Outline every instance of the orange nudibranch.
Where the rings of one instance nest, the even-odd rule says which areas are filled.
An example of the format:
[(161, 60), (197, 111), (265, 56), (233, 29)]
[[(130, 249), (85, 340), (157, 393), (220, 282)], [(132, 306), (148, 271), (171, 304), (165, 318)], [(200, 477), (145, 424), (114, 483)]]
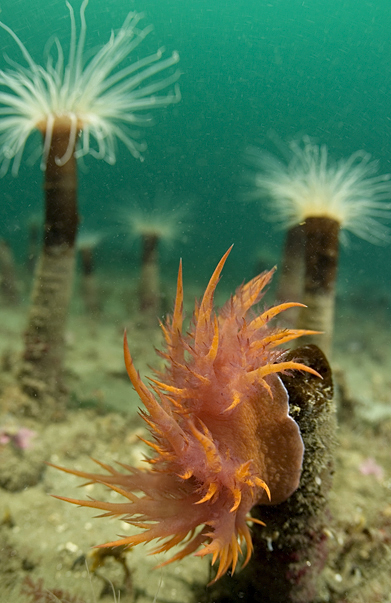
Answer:
[(174, 312), (162, 326), (166, 349), (158, 354), (166, 361), (166, 368), (155, 375), (150, 389), (143, 383), (136, 369), (124, 337), (125, 363), (129, 377), (145, 408), (139, 412), (147, 424), (152, 437), (151, 441), (144, 440), (152, 450), (146, 471), (122, 464), (122, 472), (98, 461), (106, 473), (98, 474), (68, 469), (63, 470), (94, 482), (102, 483), (123, 496), (126, 502), (118, 503), (57, 497), (72, 503), (105, 511), (104, 516), (121, 516), (124, 521), (143, 530), (139, 533), (100, 546), (132, 546), (157, 539), (162, 541), (152, 552), (164, 552), (183, 542), (183, 548), (161, 566), (194, 553), (199, 556), (212, 555), (212, 563), (219, 562), (214, 582), (229, 569), (234, 572), (246, 544), (245, 566), (253, 551), (249, 522), (263, 523), (249, 514), (255, 504), (277, 504), (287, 499), (299, 486), (304, 448), (298, 425), (289, 415), (289, 396), (278, 374), (288, 371), (307, 371), (319, 376), (314, 370), (300, 363), (284, 360), (284, 352), (276, 347), (311, 331), (270, 328), (268, 322), (282, 311), (301, 304), (285, 303), (256, 314), (251, 308), (262, 298), (264, 288), (271, 280), (275, 269), (261, 274), (239, 288), (220, 310), (214, 311), (212, 299), (230, 248), (218, 263), (200, 303), (196, 305), (189, 332), (183, 334), (183, 298), (182, 267), (180, 263)]

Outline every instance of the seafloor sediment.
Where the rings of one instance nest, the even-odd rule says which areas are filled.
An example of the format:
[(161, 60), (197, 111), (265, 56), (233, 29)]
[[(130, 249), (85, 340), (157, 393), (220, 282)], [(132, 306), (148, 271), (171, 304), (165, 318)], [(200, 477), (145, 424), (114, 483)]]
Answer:
[[(147, 365), (158, 366), (161, 361), (154, 352), (154, 346), (160, 346), (160, 332), (142, 324), (137, 309), (133, 284), (113, 288), (105, 274), (99, 280), (104, 312), (95, 316), (86, 316), (81, 299), (76, 297), (67, 333), (67, 382), (69, 390), (69, 408), (64, 421), (48, 424), (18, 415), (12, 404), (12, 385), (26, 319), (26, 306), (0, 309), (0, 393), (8, 390), (9, 396), (0, 413), (0, 427), (12, 434), (25, 427), (35, 433), (24, 449), (12, 438), (0, 440), (0, 600), (9, 603), (26, 603), (32, 599), (21, 592), (27, 577), (36, 585), (41, 577), (47, 590), (59, 589), (68, 594), (63, 599), (79, 601), (113, 600), (111, 585), (121, 591), (121, 603), (161, 601), (167, 603), (185, 603), (199, 600), (195, 594), (205, 590), (209, 575), (208, 560), (192, 557), (153, 572), (157, 559), (148, 555), (148, 547), (141, 546), (116, 559), (108, 556), (97, 569), (88, 574), (85, 563), (99, 565), (91, 547), (129, 532), (129, 526), (116, 519), (94, 519), (95, 511), (73, 507), (53, 498), (49, 494), (78, 497), (91, 496), (99, 498), (119, 496), (96, 485), (79, 490), (80, 480), (45, 466), (44, 460), (85, 471), (93, 468), (91, 456), (111, 465), (117, 461), (136, 465), (142, 462), (144, 448), (136, 436), (146, 434), (145, 426), (137, 415), (138, 399), (127, 378), (122, 357), (122, 338), (124, 326), (128, 331), (129, 345), (136, 364), (143, 374), (150, 374)], [(352, 294), (342, 300), (338, 309), (335, 345), (332, 359), (340, 417), (334, 479), (330, 502), (331, 516), (327, 530), (329, 558), (321, 579), (316, 603), (386, 603), (390, 601), (391, 583), (391, 395), (390, 299), (373, 299), (371, 315), (359, 305), (360, 296)], [(189, 286), (185, 303), (190, 315), (195, 296), (202, 292)], [(227, 298), (219, 286), (217, 304)]]

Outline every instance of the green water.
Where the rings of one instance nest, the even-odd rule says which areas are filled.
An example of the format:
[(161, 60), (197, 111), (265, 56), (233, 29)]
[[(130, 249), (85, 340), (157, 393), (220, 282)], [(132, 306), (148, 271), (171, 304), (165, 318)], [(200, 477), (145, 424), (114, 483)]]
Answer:
[[(117, 235), (113, 213), (128, 195), (133, 194), (142, 199), (162, 189), (185, 203), (192, 199), (190, 224), (186, 239), (172, 248), (166, 266), (174, 272), (179, 255), (183, 256), (188, 267), (195, 275), (206, 275), (227, 247), (235, 242), (230, 271), (236, 283), (253, 274), (255, 257), (260, 248), (277, 260), (283, 236), (262, 218), (259, 204), (244, 204), (239, 200), (243, 151), (248, 144), (253, 144), (273, 150), (269, 132), (284, 141), (306, 134), (329, 146), (330, 155), (338, 159), (362, 148), (379, 160), (381, 173), (390, 171), (391, 11), (389, 1), (343, 0), (194, 0), (154, 0), (136, 1), (91, 0), (87, 10), (87, 48), (93, 48), (107, 41), (111, 28), (119, 28), (128, 10), (145, 11), (147, 23), (154, 23), (155, 31), (139, 50), (141, 55), (165, 44), (168, 53), (177, 49), (180, 57), (182, 103), (154, 113), (155, 125), (142, 133), (149, 146), (143, 164), (134, 159), (124, 147), (120, 147), (116, 166), (109, 166), (88, 156), (85, 171), (80, 174), (80, 196), (84, 225), (93, 228), (113, 228), (113, 237), (107, 241), (102, 261), (126, 262), (126, 255), (118, 252), (119, 247), (127, 243)], [(69, 38), (69, 14), (63, 1), (3, 0), (0, 5), (2, 18), (24, 41), (36, 61), (40, 61), (48, 38), (56, 33), (66, 49)], [(8, 174), (1, 182), (3, 201), (0, 206), (0, 233), (8, 238), (21, 259), (24, 254), (26, 217), (41, 206), (41, 173), (37, 164), (30, 166), (25, 155), (17, 180)], [(372, 279), (381, 290), (387, 288), (391, 275), (391, 247), (377, 247), (353, 238), (350, 249), (341, 251), (341, 283), (354, 287)], [(5, 32), (0, 31), (1, 46), (8, 57), (23, 62), (15, 44)]]

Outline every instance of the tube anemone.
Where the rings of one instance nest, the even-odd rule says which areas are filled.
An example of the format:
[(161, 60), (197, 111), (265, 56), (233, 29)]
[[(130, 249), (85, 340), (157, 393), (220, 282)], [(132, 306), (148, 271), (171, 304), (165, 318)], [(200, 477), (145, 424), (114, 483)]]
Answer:
[[(123, 63), (152, 30), (152, 25), (139, 30), (138, 25), (144, 14), (132, 12), (128, 14), (118, 34), (112, 32), (108, 42), (97, 51), (89, 61), (85, 57), (85, 44), (87, 27), (85, 17), (88, 0), (84, 0), (80, 9), (80, 32), (78, 37), (73, 7), (67, 1), (71, 22), (70, 47), (68, 61), (65, 65), (64, 54), (58, 38), (53, 43), (56, 53), (49, 53), (46, 68), (36, 63), (19, 37), (4, 23), (0, 22), (0, 27), (10, 34), (18, 46), (28, 67), (12, 64), (13, 70), (0, 71), (0, 86), (7, 90), (0, 92), (0, 158), (2, 162), (1, 174), (6, 173), (12, 161), (12, 174), (17, 175), (26, 142), (32, 132), (38, 129), (44, 136), (41, 167), (45, 171), (54, 133), (63, 124), (69, 132), (65, 149), (55, 157), (57, 166), (63, 166), (73, 154), (77, 158), (89, 154), (113, 164), (116, 159), (116, 139), (121, 140), (135, 158), (139, 158), (146, 145), (135, 141), (129, 127), (149, 124), (152, 117), (144, 112), (180, 101), (180, 90), (176, 83), (180, 74), (178, 70), (162, 79), (153, 77), (179, 62), (178, 52), (163, 60), (164, 47), (151, 55), (121, 67)], [(173, 90), (166, 94), (158, 95), (160, 91), (173, 85)]]
[(326, 145), (318, 146), (305, 139), (300, 143), (295, 142), (290, 145), (291, 159), (286, 165), (274, 157), (254, 149), (250, 150), (251, 160), (260, 170), (253, 176), (254, 188), (253, 197), (267, 197), (269, 201), (269, 215), (272, 220), (289, 229), (303, 223), (305, 268), (303, 301), (309, 308), (299, 314), (298, 327), (321, 330), (324, 334), (310, 339), (321, 347), (327, 354), (331, 351), (335, 300), (335, 286), (338, 260), (340, 235), (346, 240), (346, 230), (374, 244), (385, 244), (391, 241), (391, 231), (383, 222), (391, 219), (391, 203), (384, 202), (391, 197), (391, 183), (389, 174), (377, 175), (377, 162), (372, 160), (369, 154), (359, 150), (348, 158), (334, 162), (330, 160)]
[(132, 238), (137, 238), (141, 240), (141, 265), (138, 294), (140, 311), (147, 326), (156, 324), (156, 318), (161, 314), (163, 297), (161, 287), (159, 257), (162, 246), (167, 246), (172, 244), (183, 237), (184, 231), (188, 229), (187, 219), (190, 209), (189, 204), (177, 201), (170, 195), (158, 190), (154, 198), (141, 201), (136, 199), (133, 202), (133, 209), (121, 212), (120, 219)]
[[(128, 60), (131, 53), (151, 31), (151, 25), (140, 30), (139, 23), (143, 15), (132, 12), (128, 14), (120, 30), (89, 59), (85, 57), (86, 24), (85, 15), (88, 0), (83, 0), (80, 10), (80, 30), (78, 36), (74, 11), (67, 1), (71, 23), (69, 58), (66, 64), (60, 42), (55, 38), (45, 68), (35, 62), (21, 40), (7, 25), (0, 23), (0, 27), (12, 36), (27, 63), (26, 67), (11, 63), (13, 70), (0, 71), (0, 148), (1, 174), (5, 174), (12, 162), (12, 174), (17, 175), (26, 142), (32, 132), (38, 129), (43, 138), (41, 169), (45, 171), (44, 184), (46, 202), (43, 249), (33, 289), (32, 305), (25, 337), (25, 350), (20, 375), (21, 388), (35, 399), (51, 398), (55, 407), (63, 389), (61, 378), (63, 362), (65, 325), (70, 300), (75, 259), (75, 241), (79, 219), (77, 205), (77, 159), (88, 154), (111, 164), (115, 163), (117, 138), (123, 143), (135, 158), (140, 158), (145, 145), (134, 140), (130, 127), (148, 124), (151, 120), (148, 110), (165, 106), (179, 101), (178, 70), (161, 79), (154, 77), (176, 64), (180, 58), (176, 52), (166, 59), (162, 59), (163, 49), (132, 63)], [(158, 94), (164, 89), (173, 86), (172, 90), (166, 94)]]

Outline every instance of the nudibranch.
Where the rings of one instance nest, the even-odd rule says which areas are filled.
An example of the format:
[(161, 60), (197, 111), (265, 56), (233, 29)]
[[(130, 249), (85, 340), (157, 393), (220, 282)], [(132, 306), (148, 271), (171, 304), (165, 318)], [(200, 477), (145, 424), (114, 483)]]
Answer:
[(306, 371), (319, 375), (312, 369), (297, 362), (284, 360), (284, 353), (276, 347), (309, 332), (268, 327), (268, 322), (281, 312), (299, 304), (285, 303), (251, 316), (250, 309), (261, 299), (264, 287), (271, 281), (274, 269), (262, 274), (241, 286), (219, 312), (213, 309), (214, 292), (230, 248), (217, 265), (200, 303), (196, 305), (189, 333), (182, 333), (183, 313), (182, 267), (180, 263), (174, 312), (162, 326), (166, 351), (157, 353), (166, 361), (166, 368), (151, 381), (151, 391), (142, 381), (136, 369), (124, 337), (125, 363), (130, 380), (146, 409), (140, 412), (152, 435), (152, 441), (143, 440), (153, 450), (148, 469), (144, 470), (121, 464), (123, 472), (98, 461), (107, 474), (98, 474), (68, 469), (63, 470), (107, 487), (123, 496), (127, 502), (118, 503), (57, 497), (72, 503), (105, 511), (104, 516), (122, 516), (122, 521), (141, 528), (142, 532), (100, 546), (132, 546), (157, 539), (161, 541), (152, 553), (164, 552), (183, 542), (183, 548), (161, 566), (194, 553), (199, 556), (212, 555), (212, 563), (220, 560), (214, 582), (230, 569), (234, 572), (244, 544), (246, 547), (245, 565), (251, 557), (252, 545), (249, 523), (263, 523), (249, 514), (255, 504), (277, 504), (287, 499), (299, 486), (304, 447), (298, 426), (289, 415), (288, 394), (278, 374), (293, 370)]

